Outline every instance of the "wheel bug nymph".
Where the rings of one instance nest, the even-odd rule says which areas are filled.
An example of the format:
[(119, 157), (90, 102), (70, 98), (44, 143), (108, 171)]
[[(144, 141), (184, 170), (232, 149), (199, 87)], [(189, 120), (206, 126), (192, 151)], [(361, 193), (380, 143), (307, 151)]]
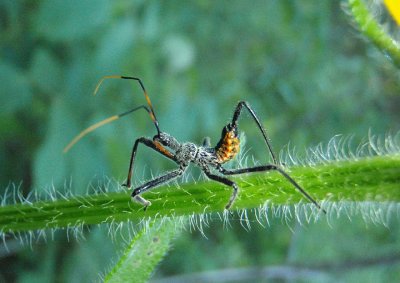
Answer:
[[(135, 159), (139, 144), (142, 144), (156, 151), (177, 164), (179, 168), (169, 172), (145, 183), (134, 189), (131, 195), (132, 199), (144, 205), (145, 209), (152, 204), (151, 202), (143, 198), (141, 194), (163, 184), (171, 181), (182, 175), (185, 171), (190, 163), (197, 165), (205, 174), (210, 179), (221, 183), (231, 187), (233, 191), (225, 207), (227, 210), (231, 208), (237, 196), (239, 188), (235, 182), (225, 176), (256, 172), (277, 171), (285, 178), (311, 202), (317, 207), (325, 213), (325, 211), (295, 180), (278, 165), (277, 159), (273, 151), (265, 130), (251, 107), (246, 101), (242, 101), (237, 104), (233, 116), (232, 121), (225, 126), (222, 130), (221, 138), (215, 147), (211, 146), (208, 138), (206, 138), (201, 146), (188, 142), (181, 143), (168, 133), (161, 131), (151, 101), (141, 80), (135, 77), (119, 76), (105, 76), (100, 80), (95, 89), (94, 96), (98, 91), (100, 86), (105, 79), (120, 79), (133, 80), (138, 82), (144, 94), (148, 106), (142, 105), (120, 114), (112, 116), (93, 125), (84, 130), (75, 137), (64, 149), (64, 153), (68, 151), (71, 147), (87, 134), (100, 127), (140, 109), (147, 111), (157, 131), (156, 135), (151, 139), (145, 137), (141, 137), (136, 140), (133, 146), (130, 161), (127, 179), (123, 186), (131, 188), (132, 175)], [(265, 165), (236, 169), (225, 169), (222, 165), (232, 160), (239, 151), (240, 143), (238, 129), (238, 121), (243, 109), (247, 110), (257, 125), (262, 134), (268, 150), (274, 163)], [(213, 174), (212, 169), (219, 171), (222, 175)]]

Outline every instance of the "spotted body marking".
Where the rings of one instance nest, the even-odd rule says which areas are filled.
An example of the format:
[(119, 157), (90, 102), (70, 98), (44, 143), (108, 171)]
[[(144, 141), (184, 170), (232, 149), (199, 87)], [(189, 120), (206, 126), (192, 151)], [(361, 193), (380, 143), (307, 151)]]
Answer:
[(233, 129), (231, 129), (231, 125), (229, 124), (223, 128), (221, 138), (219, 142), (215, 148), (217, 157), (218, 157), (218, 161), (222, 164), (227, 162), (234, 158), (239, 152), (240, 148), (240, 141), (237, 134), (237, 128)]

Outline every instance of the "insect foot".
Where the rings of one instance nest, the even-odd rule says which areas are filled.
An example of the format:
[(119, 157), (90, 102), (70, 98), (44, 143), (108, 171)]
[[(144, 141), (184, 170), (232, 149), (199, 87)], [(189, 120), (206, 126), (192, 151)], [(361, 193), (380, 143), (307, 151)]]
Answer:
[(236, 183), (234, 182), (233, 181), (231, 185), (233, 189), (233, 191), (231, 196), (229, 200), (229, 201), (225, 207), (226, 210), (230, 210), (230, 209), (236, 198), (238, 193), (239, 188), (238, 187)]
[(122, 184), (121, 185), (121, 186), (129, 189), (131, 186), (129, 184), (125, 183), (124, 183)]
[(134, 196), (132, 195), (131, 199), (133, 202), (137, 202), (143, 205), (144, 206), (144, 210), (146, 210), (149, 205), (150, 207), (151, 203), (151, 202), (145, 199), (139, 195)]

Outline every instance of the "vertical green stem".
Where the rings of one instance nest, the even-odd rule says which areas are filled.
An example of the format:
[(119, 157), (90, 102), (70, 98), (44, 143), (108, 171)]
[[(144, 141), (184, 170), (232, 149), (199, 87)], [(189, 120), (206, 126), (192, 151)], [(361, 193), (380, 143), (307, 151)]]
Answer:
[(148, 281), (155, 268), (169, 249), (172, 239), (178, 234), (181, 228), (173, 221), (169, 219), (159, 220), (151, 221), (148, 227), (146, 227), (138, 234), (134, 238), (117, 263), (105, 278), (105, 282), (113, 283), (116, 282), (135, 282), (139, 283)]
[(349, 0), (350, 11), (361, 32), (370, 40), (386, 55), (390, 58), (397, 67), (400, 67), (400, 46), (398, 42), (385, 32), (384, 28), (379, 24), (368, 9), (365, 4), (362, 0)]

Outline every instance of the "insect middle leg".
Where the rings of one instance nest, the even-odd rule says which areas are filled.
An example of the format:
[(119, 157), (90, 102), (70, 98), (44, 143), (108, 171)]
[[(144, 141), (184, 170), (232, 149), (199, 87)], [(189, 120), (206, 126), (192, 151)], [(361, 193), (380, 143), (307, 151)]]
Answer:
[(226, 169), (221, 166), (218, 169), (222, 174), (227, 175), (234, 175), (255, 172), (262, 172), (271, 171), (273, 170), (278, 172), (283, 176), (310, 201), (317, 207), (321, 210), (326, 214), (326, 212), (303, 188), (288, 174), (282, 169), (276, 165), (272, 164), (269, 164), (265, 165), (252, 167), (236, 169), (232, 170)]
[(180, 168), (170, 172), (166, 174), (156, 178), (136, 188), (132, 193), (132, 199), (137, 201), (144, 205), (146, 207), (152, 204), (151, 203), (151, 202), (146, 200), (142, 197), (138, 194), (140, 194), (151, 189), (164, 183), (166, 183), (180, 176), (184, 173), (185, 169), (185, 167), (180, 167)]
[(205, 173), (207, 177), (215, 181), (222, 183), (231, 187), (232, 187), (233, 191), (233, 192), (228, 202), (225, 207), (228, 211), (230, 209), (236, 198), (238, 193), (239, 188), (236, 183), (223, 176), (215, 175), (211, 173), (208, 170), (204, 170)]

